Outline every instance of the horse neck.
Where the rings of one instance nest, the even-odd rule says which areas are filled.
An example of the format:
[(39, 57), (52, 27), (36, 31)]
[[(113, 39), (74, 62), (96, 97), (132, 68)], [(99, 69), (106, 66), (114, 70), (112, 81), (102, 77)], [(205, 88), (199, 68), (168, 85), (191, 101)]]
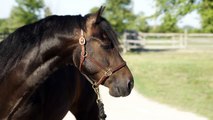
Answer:
[[(67, 64), (69, 60), (69, 64), (73, 64), (72, 58), (73, 59), (74, 58), (73, 54), (77, 51), (78, 47), (76, 40), (74, 37), (68, 38), (70, 39), (63, 37), (65, 38), (57, 38), (49, 40), (45, 40), (40, 43), (40, 45), (36, 46), (30, 50), (27, 54), (23, 56), (17, 65), (10, 70), (0, 83), (0, 96), (6, 96), (0, 98), (0, 119), (6, 117), (3, 115), (8, 115), (15, 108), (14, 106), (18, 105), (20, 100), (24, 95), (26, 93), (34, 89), (41, 83), (54, 71), (55, 71), (60, 65)], [(7, 95), (3, 94), (6, 93)]]
[(65, 38), (70, 40), (65, 41), (64, 38), (57, 39), (53, 38), (49, 38), (52, 40), (46, 40), (42, 41), (40, 45), (33, 48), (19, 61), (21, 62), (17, 64), (15, 68), (11, 70), (10, 74), (13, 76), (15, 75), (16, 77), (15, 79), (23, 80), (27, 82), (27, 85), (32, 86), (37, 83), (37, 80), (41, 80), (43, 79), (57, 69), (60, 65), (65, 64), (73, 64), (73, 59), (72, 61), (74, 50), (75, 52), (77, 48), (76, 41), (78, 41), (73, 38)]

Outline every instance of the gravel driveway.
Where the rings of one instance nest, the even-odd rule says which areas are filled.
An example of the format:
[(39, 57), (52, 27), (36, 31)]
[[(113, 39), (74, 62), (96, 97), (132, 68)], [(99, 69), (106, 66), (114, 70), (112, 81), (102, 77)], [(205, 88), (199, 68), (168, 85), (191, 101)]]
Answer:
[[(146, 98), (142, 96), (134, 90), (132, 92), (128, 97), (118, 98), (111, 97), (108, 93), (108, 89), (104, 87), (100, 87), (101, 94), (105, 108), (105, 111), (107, 115), (107, 120), (208, 120), (207, 118), (200, 116), (197, 115), (193, 113), (178, 110), (167, 105), (161, 104)], [(62, 120), (75, 120), (71, 113), (68, 113), (64, 119)]]

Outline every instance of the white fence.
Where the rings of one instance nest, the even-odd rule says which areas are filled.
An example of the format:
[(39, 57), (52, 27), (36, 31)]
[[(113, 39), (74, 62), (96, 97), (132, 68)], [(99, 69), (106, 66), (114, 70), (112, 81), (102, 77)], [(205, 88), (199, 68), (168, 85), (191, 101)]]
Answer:
[(157, 50), (168, 49), (213, 49), (213, 34), (197, 34), (189, 33), (191, 34), (183, 33), (138, 33), (138, 35), (137, 39), (127, 39), (128, 37), (126, 36), (130, 35), (129, 33), (125, 33), (123, 38), (124, 47), (123, 45), (124, 52), (133, 49), (153, 49)]
[[(198, 49), (196, 50), (205, 49), (209, 49), (213, 51), (213, 34), (203, 34), (188, 33), (190, 34), (184, 33), (138, 33), (137, 35), (137, 39), (127, 39), (129, 34), (130, 33), (125, 33), (124, 36), (122, 47), (124, 51), (124, 52), (128, 51), (132, 49), (141, 49), (156, 50), (175, 49)], [(8, 34), (2, 33), (0, 33), (0, 41), (4, 39)]]

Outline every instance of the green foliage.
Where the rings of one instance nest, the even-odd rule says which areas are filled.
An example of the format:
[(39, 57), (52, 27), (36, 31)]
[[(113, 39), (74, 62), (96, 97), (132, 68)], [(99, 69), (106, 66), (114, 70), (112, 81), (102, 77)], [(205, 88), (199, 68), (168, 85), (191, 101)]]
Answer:
[(202, 28), (204, 32), (208, 32), (213, 33), (213, 4), (212, 0), (202, 0), (201, 4), (200, 5), (199, 12), (202, 18)]
[[(162, 19), (161, 30), (163, 32), (178, 32), (177, 25), (178, 20), (179, 20), (187, 14), (195, 10), (198, 10), (201, 16), (202, 26), (202, 32), (206, 32), (213, 33), (213, 4), (212, 0), (156, 0), (156, 4), (157, 8), (156, 16), (161, 16), (163, 15)], [(191, 31), (198, 31), (198, 32), (200, 31), (195, 29)]]
[(197, 5), (196, 0), (156, 0), (156, 4), (157, 10), (154, 16), (162, 16), (161, 23), (162, 21), (162, 23), (160, 27), (161, 32), (178, 32), (177, 22), (183, 17), (187, 14), (191, 12), (197, 8)]
[(106, 8), (105, 15), (108, 20), (109, 20), (112, 25), (116, 30), (117, 31), (121, 33), (122, 32), (126, 29), (128, 29), (127, 26), (127, 25), (132, 23), (136, 17), (132, 12), (131, 0), (107, 0), (106, 3), (107, 8), (106, 6)]
[(145, 17), (143, 13), (141, 13), (135, 16), (135, 20), (131, 20), (129, 23), (128, 25), (127, 23), (127, 29), (140, 31), (141, 32), (148, 32), (149, 31), (149, 27), (147, 22), (147, 18)]
[(191, 12), (196, 8), (197, 8), (197, 0), (156, 0), (157, 12), (156, 14), (159, 15), (163, 13), (169, 13), (173, 16), (180, 17), (182, 17), (187, 14)]
[[(106, 0), (106, 4), (105, 2), (106, 8), (104, 14), (104, 15), (107, 19), (112, 25), (115, 30), (120, 33), (124, 32), (127, 29), (132, 29), (145, 32), (146, 31), (148, 31), (148, 25), (146, 21), (146, 18), (142, 15), (144, 14), (135, 15), (132, 10), (132, 5), (131, 0)], [(98, 10), (98, 7), (95, 7), (90, 10), (92, 12), (94, 12)]]
[(14, 6), (11, 11), (10, 16), (9, 18), (0, 20), (0, 32), (11, 32), (15, 29), (26, 24), (32, 23), (40, 19), (45, 16), (48, 16), (52, 14), (49, 7), (45, 7), (44, 2), (43, 0), (16, 0), (17, 6)]
[(99, 9), (99, 7), (95, 7), (91, 9), (90, 12), (93, 13), (97, 12)]
[(171, 15), (170, 13), (165, 13), (165, 17), (164, 15), (162, 23), (160, 27), (160, 32), (164, 32), (162, 33), (167, 32), (177, 32), (178, 30), (177, 24), (176, 24), (178, 21), (176, 17)]
[(43, 9), (44, 11), (44, 4), (43, 0), (16, 0), (17, 4), (19, 5), (14, 7), (13, 8), (10, 15), (9, 19), (10, 25), (14, 26), (12, 27), (15, 28), (20, 27), (20, 26), (34, 22), (41, 18), (41, 13)]
[[(185, 30), (178, 28), (177, 23), (179, 20), (187, 14), (195, 10), (197, 10), (201, 17), (202, 27), (202, 31), (198, 29), (192, 28), (189, 29), (189, 32), (208, 32), (213, 33), (213, 4), (212, 0), (156, 0), (156, 5), (157, 9), (155, 14), (150, 16), (146, 16), (142, 13), (138, 14), (134, 14), (132, 10), (133, 6), (131, 0), (106, 0), (105, 4), (106, 8), (104, 14), (104, 15), (112, 25), (117, 32), (121, 33), (127, 29), (131, 29), (143, 32), (181, 32)], [(27, 24), (34, 22), (43, 17), (48, 16), (52, 14), (50, 8), (45, 6), (43, 0), (16, 0), (18, 6), (14, 6), (11, 12), (10, 17), (6, 20), (0, 20), (0, 32), (7, 31), (21, 26)], [(147, 22), (150, 18), (155, 18), (161, 17), (161, 24), (158, 26), (149, 26)], [(98, 6), (90, 10), (94, 12), (98, 10)]]
[(8, 32), (8, 28), (7, 25), (8, 27), (7, 20), (7, 19), (0, 19), (0, 33), (3, 33)]
[[(156, 0), (156, 5), (157, 9), (155, 14), (151, 16), (144, 16), (144, 14), (140, 14), (136, 15), (132, 12), (132, 5), (131, 0), (106, 0), (105, 6), (106, 4), (105, 16), (110, 22), (115, 29), (117, 31), (121, 33), (125, 30), (128, 29), (133, 29), (138, 31), (147, 32), (179, 32), (184, 31), (177, 27), (177, 22), (183, 17), (194, 10), (197, 10), (199, 5), (199, 1), (197, 0)], [(147, 22), (149, 18), (154, 18), (156, 19), (157, 17), (161, 17), (161, 22), (162, 24), (160, 26), (156, 26), (150, 27)], [(98, 7), (91, 9), (92, 12), (97, 11)], [(194, 29), (190, 31), (198, 31)], [(149, 29), (152, 28), (154, 29)]]

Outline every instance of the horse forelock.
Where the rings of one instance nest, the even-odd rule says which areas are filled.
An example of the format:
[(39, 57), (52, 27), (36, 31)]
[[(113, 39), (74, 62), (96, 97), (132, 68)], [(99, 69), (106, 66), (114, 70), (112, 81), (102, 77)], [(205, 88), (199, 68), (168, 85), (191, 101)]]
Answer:
[(120, 43), (119, 43), (117, 34), (116, 33), (108, 21), (104, 18), (102, 18), (102, 20), (99, 24), (100, 27), (108, 37), (109, 39), (113, 44), (116, 49), (118, 49)]
[(107, 21), (104, 17), (100, 17), (99, 20), (99, 21), (93, 21), (96, 19), (94, 18), (94, 14), (87, 14), (86, 16), (85, 14), (85, 19), (91, 19), (90, 17), (92, 17), (92, 19), (94, 19), (94, 20), (93, 20), (89, 20), (94, 22), (92, 22), (90, 23), (99, 28), (100, 28), (98, 32), (100, 33), (98, 34), (105, 34), (109, 39), (111, 43), (112, 41), (113, 46), (117, 49), (118, 49), (120, 44), (118, 38), (117, 34), (113, 28), (112, 27), (109, 21)]

